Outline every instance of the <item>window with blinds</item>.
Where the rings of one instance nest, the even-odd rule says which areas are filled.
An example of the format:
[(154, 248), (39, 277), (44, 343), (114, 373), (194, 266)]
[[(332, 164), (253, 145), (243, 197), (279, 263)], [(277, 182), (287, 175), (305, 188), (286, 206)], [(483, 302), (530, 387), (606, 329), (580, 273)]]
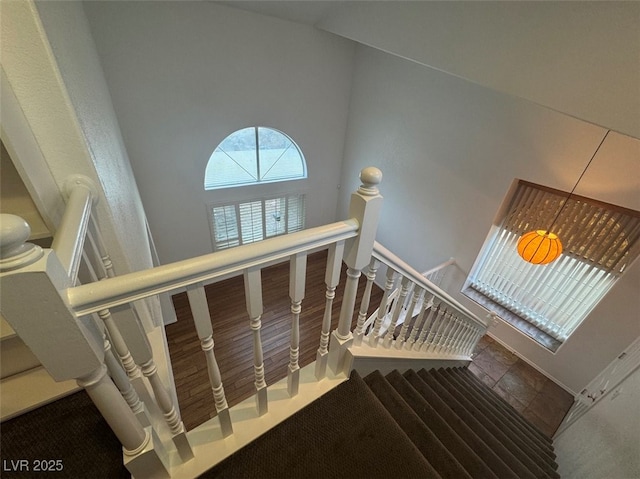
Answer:
[(211, 205), (211, 225), (214, 250), (219, 250), (263, 240), (264, 239), (305, 229), (305, 194), (290, 194), (282, 197), (259, 199), (231, 204)]
[[(489, 309), (550, 349), (555, 350), (569, 337), (639, 253), (640, 219), (639, 212), (575, 195), (567, 200), (567, 193), (520, 180), (500, 225), (494, 227), (462, 292)], [(559, 211), (560, 215), (553, 224), (552, 232), (557, 234), (563, 243), (563, 253), (558, 259), (548, 265), (533, 265), (523, 260), (517, 253), (517, 242), (521, 235), (535, 229), (547, 230)]]

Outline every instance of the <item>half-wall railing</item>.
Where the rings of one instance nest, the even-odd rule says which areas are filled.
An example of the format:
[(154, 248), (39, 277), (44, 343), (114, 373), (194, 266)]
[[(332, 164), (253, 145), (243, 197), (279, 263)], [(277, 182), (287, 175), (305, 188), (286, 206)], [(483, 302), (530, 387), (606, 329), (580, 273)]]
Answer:
[[(3, 315), (56, 381), (75, 379), (87, 392), (123, 445), (126, 466), (136, 478), (170, 476), (172, 468), (167, 450), (176, 450), (182, 463), (195, 457), (172, 390), (163, 382), (144, 331), (135, 313), (138, 302), (161, 293), (186, 289), (201, 347), (207, 363), (214, 405), (223, 437), (235, 434), (215, 353), (212, 323), (203, 284), (232, 274), (243, 275), (249, 328), (253, 338), (253, 365), (257, 416), (263, 416), (269, 409), (261, 336), (261, 318), (263, 313), (261, 269), (276, 261), (290, 261), (291, 336), (287, 381), (288, 396), (295, 397), (300, 386), (299, 345), (299, 319), (305, 293), (306, 259), (309, 251), (327, 248), (325, 307), (315, 366), (316, 380), (324, 378), (329, 367), (334, 374), (348, 373), (347, 352), (352, 345), (430, 353), (468, 358), (486, 327), (482, 321), (414, 269), (374, 241), (382, 200), (377, 187), (383, 175), (376, 168), (365, 168), (360, 175), (362, 184), (352, 196), (347, 220), (137, 272), (116, 275), (107, 248), (90, 210), (97, 197), (96, 188), (87, 180), (76, 176), (69, 182), (66, 212), (50, 250), (26, 243), (30, 229), (18, 216), (2, 216), (0, 274)], [(365, 335), (363, 327), (377, 270), (382, 263), (386, 266), (386, 281), (382, 306), (370, 334)], [(348, 266), (337, 330), (330, 331), (332, 310), (343, 262)], [(388, 296), (399, 278), (401, 286), (397, 299), (390, 304), (392, 323), (383, 337), (379, 334), (382, 315), (387, 313)], [(411, 290), (410, 313), (397, 336), (394, 330), (403, 304)], [(365, 270), (367, 283), (360, 307), (356, 313), (356, 295), (360, 273)], [(79, 270), (83, 269), (92, 282), (76, 285)], [(158, 428), (169, 431), (170, 442), (161, 442)], [(357, 312), (357, 327), (351, 332), (351, 323)], [(154, 412), (160, 411), (161, 424)]]

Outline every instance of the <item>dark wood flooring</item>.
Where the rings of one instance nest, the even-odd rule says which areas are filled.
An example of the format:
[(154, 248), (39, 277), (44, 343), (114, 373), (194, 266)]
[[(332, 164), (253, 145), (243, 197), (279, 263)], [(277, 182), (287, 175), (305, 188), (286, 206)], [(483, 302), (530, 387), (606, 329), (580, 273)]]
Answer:
[[(238, 276), (205, 287), (213, 327), (214, 351), (220, 368), (226, 396), (230, 407), (253, 395), (255, 391), (254, 382), (252, 337), (245, 305), (243, 276)], [(215, 410), (204, 354), (200, 347), (186, 293), (179, 293), (172, 297), (178, 321), (166, 327), (166, 331), (181, 412), (185, 427), (190, 430), (214, 416)], [(289, 358), (291, 319), (289, 291), (289, 262), (262, 269), (262, 275), (264, 312), (261, 333), (263, 348), (266, 381), (268, 385), (286, 377)], [(322, 320), (324, 312), (326, 287), (324, 280), (327, 253), (323, 251), (308, 256), (305, 296), (300, 317), (300, 368), (314, 362), (319, 344)], [(333, 305), (331, 332), (337, 327), (346, 274), (344, 266)], [(369, 311), (373, 312), (381, 302), (382, 290), (374, 285)], [(366, 282), (364, 273), (360, 278), (352, 331), (354, 327), (361, 298)]]

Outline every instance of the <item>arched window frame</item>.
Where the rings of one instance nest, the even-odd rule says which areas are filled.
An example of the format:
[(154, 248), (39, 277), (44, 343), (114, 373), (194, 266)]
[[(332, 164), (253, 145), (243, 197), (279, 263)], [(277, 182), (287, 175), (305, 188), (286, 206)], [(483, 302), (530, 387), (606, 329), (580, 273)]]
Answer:
[[(204, 185), (204, 190), (212, 190), (261, 184), (306, 179), (307, 175), (306, 161), (300, 148), (293, 139), (283, 132), (276, 129), (262, 126), (254, 126), (241, 129), (232, 133), (219, 143), (210, 157), (205, 170)], [(264, 166), (261, 160), (261, 154), (271, 149), (261, 148), (261, 138), (265, 134), (269, 134), (284, 142), (287, 146), (276, 160), (272, 162), (267, 172), (262, 171)], [(235, 136), (245, 135), (248, 139), (248, 130), (253, 130), (255, 145), (253, 149), (243, 150), (235, 150), (228, 152), (223, 149), (223, 145)], [(244, 179), (239, 177), (233, 178), (231, 174), (227, 181), (221, 180), (217, 175), (221, 166), (220, 162), (225, 156), (235, 163), (234, 167), (241, 175), (249, 177)], [(284, 173), (270, 178), (268, 174), (283, 158), (288, 151), (294, 154), (284, 158), (294, 165), (291, 174)], [(255, 152), (255, 158), (241, 160), (240, 153), (247, 155), (248, 152)], [(239, 154), (234, 157), (234, 151)], [(214, 157), (217, 153), (220, 157)]]

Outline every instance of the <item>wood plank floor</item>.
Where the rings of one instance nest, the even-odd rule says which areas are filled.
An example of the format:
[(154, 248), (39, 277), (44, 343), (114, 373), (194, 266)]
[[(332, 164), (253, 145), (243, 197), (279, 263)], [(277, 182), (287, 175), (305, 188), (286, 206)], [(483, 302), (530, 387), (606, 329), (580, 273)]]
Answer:
[[(216, 357), (221, 371), (224, 388), (229, 406), (235, 405), (254, 394), (253, 352), (251, 331), (245, 305), (243, 277), (239, 276), (210, 285), (205, 288), (212, 322)], [(205, 357), (200, 347), (186, 293), (180, 293), (172, 297), (178, 321), (166, 327), (166, 331), (181, 412), (185, 427), (190, 430), (214, 416), (215, 410), (211, 388), (209, 382)], [(286, 377), (289, 354), (291, 323), (289, 288), (289, 262), (266, 268), (262, 271), (263, 297), (264, 310), (261, 333), (263, 346), (266, 381), (268, 385)], [(327, 253), (323, 251), (309, 255), (304, 298), (300, 318), (300, 368), (314, 362), (319, 343), (322, 319), (324, 313), (326, 285), (324, 281)], [(337, 289), (332, 311), (332, 332), (337, 326), (346, 274), (343, 264), (342, 278)], [(380, 303), (383, 291), (374, 284), (369, 311), (373, 312)], [(358, 310), (366, 281), (364, 273), (360, 279), (356, 306)], [(353, 318), (352, 331), (355, 326), (357, 311)]]

